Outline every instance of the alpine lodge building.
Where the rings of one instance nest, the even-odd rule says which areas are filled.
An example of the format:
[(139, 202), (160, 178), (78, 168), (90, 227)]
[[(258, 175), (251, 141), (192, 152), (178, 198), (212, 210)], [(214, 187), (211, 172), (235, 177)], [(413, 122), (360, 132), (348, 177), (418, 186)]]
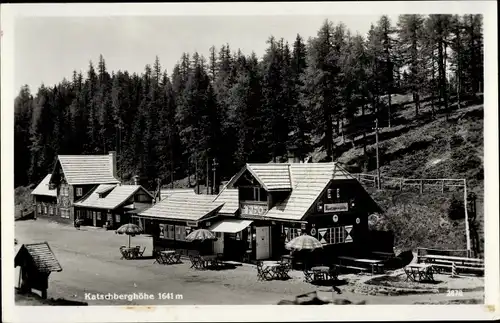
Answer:
[(209, 243), (207, 252), (220, 253), (227, 260), (249, 261), (269, 259), (277, 259), (290, 252), (285, 249), (285, 243), (302, 234), (306, 234), (316, 237), (323, 245), (322, 254), (332, 260), (337, 255), (358, 255), (370, 251), (368, 215), (383, 212), (355, 177), (337, 163), (288, 163), (246, 164), (224, 187), (218, 195), (202, 195), (181, 192), (169, 195), (158, 203), (134, 216), (146, 229), (146, 233), (152, 233), (155, 252), (168, 248), (175, 249), (185, 255), (197, 252), (195, 243), (186, 241), (185, 237), (193, 230), (201, 228), (207, 229), (215, 233), (217, 240)]

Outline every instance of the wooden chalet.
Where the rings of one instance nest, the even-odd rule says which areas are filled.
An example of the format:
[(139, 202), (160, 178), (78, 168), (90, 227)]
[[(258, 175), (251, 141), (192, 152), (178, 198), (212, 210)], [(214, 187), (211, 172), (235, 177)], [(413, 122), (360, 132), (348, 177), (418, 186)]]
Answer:
[(21, 291), (27, 292), (31, 292), (31, 289), (40, 290), (42, 298), (47, 298), (48, 280), (51, 272), (59, 272), (63, 270), (47, 242), (43, 242), (41, 243), (26, 244), (22, 245), (15, 257), (14, 262), (14, 267), (20, 267), (19, 281), (19, 287)]
[(33, 202), (35, 207), (34, 210), (36, 216), (49, 216), (53, 217), (60, 216), (59, 212), (60, 212), (58, 205), (57, 189), (51, 188), (49, 184), (51, 176), (51, 174), (45, 175), (45, 177), (31, 193), (33, 197)]
[(59, 155), (52, 173), (44, 178), (32, 193), (34, 198), (35, 210), (37, 216), (46, 216), (59, 222), (73, 223), (75, 219), (75, 214), (73, 204), (88, 194), (101, 184), (118, 184), (119, 180), (116, 177), (116, 156), (115, 152), (110, 152), (109, 155)]
[(73, 204), (75, 211), (76, 217), (85, 225), (101, 227), (105, 226), (109, 228), (117, 228), (123, 224), (131, 222), (131, 218), (137, 211), (141, 211), (152, 206), (153, 200), (153, 195), (141, 186), (137, 185), (102, 184), (96, 187), (85, 196)]
[(276, 258), (288, 252), (284, 247), (286, 242), (303, 233), (314, 236), (324, 244), (324, 251), (329, 256), (362, 252), (367, 248), (368, 230), (368, 215), (383, 212), (356, 179), (337, 163), (291, 163), (271, 164), (247, 164), (229, 181), (217, 196), (203, 195), (172, 195), (145, 212), (139, 213), (138, 217), (148, 219), (158, 227), (154, 244), (155, 248), (171, 247), (187, 251), (191, 245), (183, 240), (192, 229), (205, 228), (216, 233), (218, 240), (213, 243), (213, 253), (223, 253), (226, 258), (256, 260)]

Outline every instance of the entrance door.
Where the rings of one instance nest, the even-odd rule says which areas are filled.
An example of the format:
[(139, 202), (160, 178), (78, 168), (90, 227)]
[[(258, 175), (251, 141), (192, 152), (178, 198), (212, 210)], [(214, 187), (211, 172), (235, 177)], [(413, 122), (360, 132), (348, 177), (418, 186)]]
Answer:
[(256, 227), (256, 260), (267, 259), (270, 257), (270, 227)]
[(213, 242), (213, 246), (214, 252), (215, 254), (220, 253), (224, 254), (224, 233), (218, 232), (215, 233), (217, 240)]

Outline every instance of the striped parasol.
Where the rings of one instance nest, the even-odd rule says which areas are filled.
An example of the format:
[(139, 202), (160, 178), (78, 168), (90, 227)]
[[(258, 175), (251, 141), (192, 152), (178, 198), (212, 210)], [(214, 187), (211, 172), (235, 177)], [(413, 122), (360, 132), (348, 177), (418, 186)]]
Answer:
[(217, 239), (214, 233), (206, 229), (199, 229), (192, 231), (186, 238), (187, 241), (198, 241), (213, 240), (217, 240)]
[(141, 227), (135, 224), (129, 223), (123, 225), (116, 230), (115, 233), (122, 234), (126, 234), (129, 236), (128, 243), (130, 249), (130, 238), (131, 236), (135, 236), (137, 234), (141, 234), (143, 231)]
[(315, 238), (309, 235), (305, 234), (295, 238), (290, 241), (285, 245), (286, 249), (291, 250), (299, 251), (302, 250), (314, 250), (319, 248), (323, 248), (323, 246), (321, 242)]

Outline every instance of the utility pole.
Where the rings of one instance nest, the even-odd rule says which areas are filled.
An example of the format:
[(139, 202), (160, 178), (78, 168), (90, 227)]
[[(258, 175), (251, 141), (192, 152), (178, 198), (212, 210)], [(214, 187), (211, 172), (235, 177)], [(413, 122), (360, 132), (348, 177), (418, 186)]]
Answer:
[(209, 159), (207, 156), (206, 163), (206, 193), (208, 196), (209, 192)]
[(198, 169), (198, 165), (197, 154), (195, 157), (195, 173), (196, 189), (196, 193), (199, 194), (200, 194), (199, 185)]
[(377, 189), (381, 189), (380, 172), (379, 153), (379, 149), (378, 132), (379, 128), (378, 127), (378, 118), (376, 118), (375, 123), (375, 130), (376, 148), (376, 157), (377, 175)]
[(212, 194), (216, 194), (217, 190), (216, 189), (216, 169), (219, 164), (218, 163), (216, 159), (217, 158), (213, 158), (213, 166), (212, 164), (213, 172), (213, 189)]

